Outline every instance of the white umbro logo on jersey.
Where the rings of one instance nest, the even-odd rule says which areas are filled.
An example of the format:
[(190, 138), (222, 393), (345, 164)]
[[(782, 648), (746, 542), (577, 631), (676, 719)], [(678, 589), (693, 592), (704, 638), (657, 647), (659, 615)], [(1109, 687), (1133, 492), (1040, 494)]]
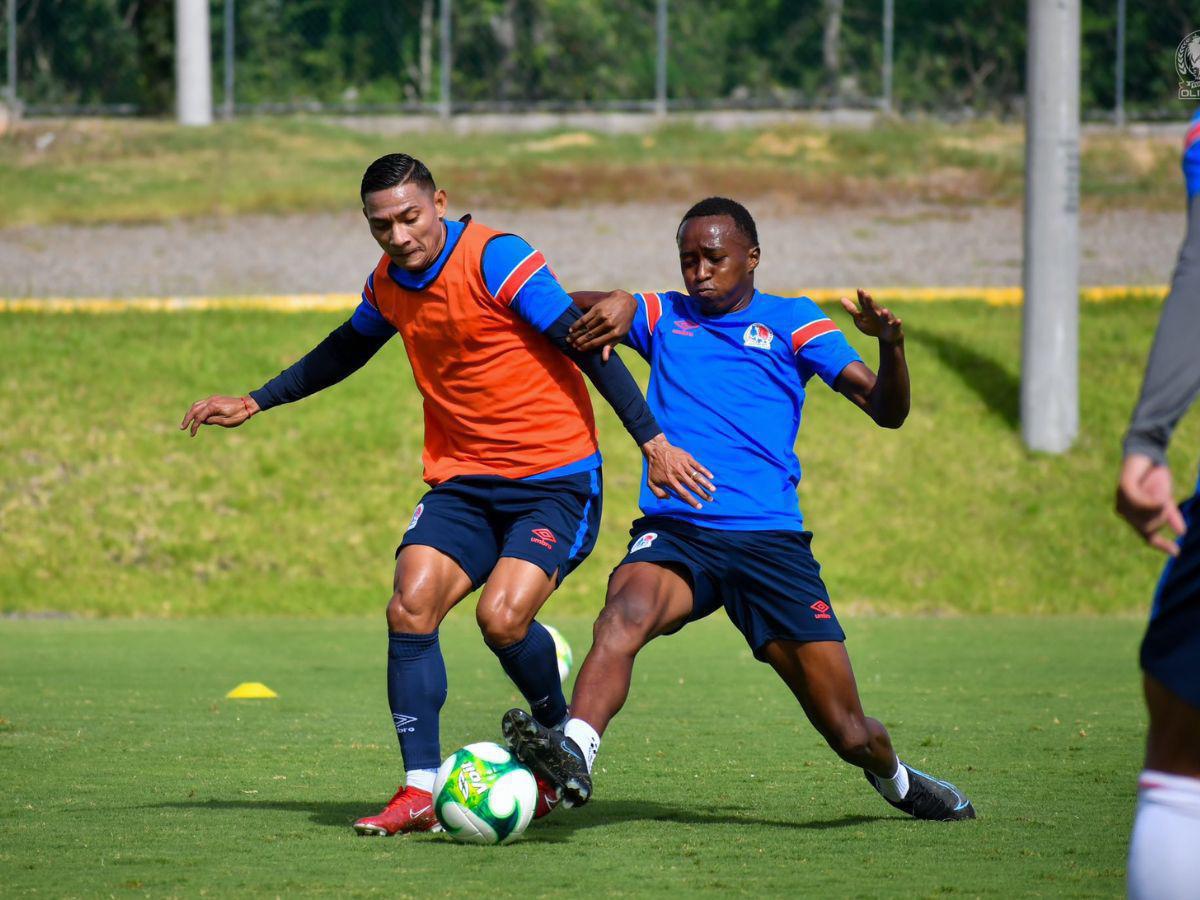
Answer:
[(743, 337), (744, 346), (762, 349), (769, 349), (774, 336), (772, 331), (766, 326), (760, 323), (753, 323), (746, 328)]
[(419, 503), (415, 509), (409, 524), (406, 529), (406, 531), (411, 531), (417, 524), (423, 512), (423, 503)]
[(650, 547), (653, 542), (658, 536), (656, 532), (649, 532), (639, 536), (628, 552), (632, 553)]

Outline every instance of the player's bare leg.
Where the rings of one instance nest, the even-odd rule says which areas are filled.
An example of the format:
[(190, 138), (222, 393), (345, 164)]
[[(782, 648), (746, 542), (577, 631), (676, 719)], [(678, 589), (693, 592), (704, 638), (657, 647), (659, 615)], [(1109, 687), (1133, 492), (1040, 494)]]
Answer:
[(564, 801), (571, 806), (584, 804), (591, 795), (590, 772), (601, 734), (628, 698), (635, 655), (654, 637), (682, 626), (693, 609), (692, 590), (688, 581), (674, 568), (653, 563), (633, 563), (619, 567), (610, 581), (605, 604), (593, 628), (593, 643), (578, 674), (573, 694), (571, 715), (560, 739), (551, 734), (520, 709), (507, 713), (502, 726), (507, 740), (519, 758), (563, 788)]
[(1166, 898), (1170, 900), (1194, 895), (1197, 871), (1195, 863), (1195, 840), (1200, 831), (1200, 710), (1169, 690), (1162, 682), (1147, 674), (1144, 678), (1144, 691), (1150, 718), (1144, 770), (1139, 781), (1139, 796), (1129, 859), (1129, 896), (1135, 900)]
[(1151, 675), (1144, 675), (1144, 691), (1150, 719), (1148, 730), (1145, 769), (1192, 778), (1200, 778), (1200, 710), (1179, 697)]
[(796, 696), (809, 720), (830, 746), (842, 759), (863, 769), (869, 782), (895, 807), (918, 818), (943, 820), (973, 818), (975, 814), (970, 802), (953, 786), (904, 765), (897, 757), (886, 729), (879, 721), (864, 715), (849, 657), (843, 643), (836, 641), (803, 642), (775, 640), (763, 646), (763, 655)]
[(451, 557), (427, 545), (406, 545), (398, 555), (392, 595), (386, 610), (389, 633), (388, 680), (389, 703), (406, 768), (406, 781), (380, 813), (357, 820), (353, 826), (360, 834), (384, 836), (405, 832), (438, 830), (431, 797), (434, 776), (440, 763), (439, 715), (447, 693), (446, 674), (436, 631), (448, 612), (471, 591), (471, 579)]
[(848, 654), (843, 643), (836, 641), (805, 642), (773, 641), (763, 647), (764, 656), (797, 698), (809, 720), (836, 753), (847, 762), (885, 778), (895, 774), (897, 759), (888, 732), (881, 722), (864, 714)]
[(593, 642), (577, 676), (572, 698), (572, 717), (586, 722), (600, 736), (628, 698), (635, 656), (653, 638), (680, 627), (692, 612), (693, 598), (690, 582), (675, 568), (653, 563), (632, 563), (619, 567), (611, 579), (604, 607), (593, 626)]

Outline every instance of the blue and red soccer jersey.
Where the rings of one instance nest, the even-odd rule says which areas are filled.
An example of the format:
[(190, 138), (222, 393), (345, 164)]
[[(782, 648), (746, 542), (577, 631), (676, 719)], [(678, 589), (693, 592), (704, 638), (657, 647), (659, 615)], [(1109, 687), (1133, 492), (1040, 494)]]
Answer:
[(802, 472), (794, 451), (808, 382), (815, 374), (832, 387), (845, 366), (861, 359), (829, 317), (811, 299), (778, 297), (756, 291), (746, 309), (717, 317), (706, 317), (689, 295), (673, 292), (637, 294), (638, 307), (626, 342), (651, 364), (647, 400), (668, 441), (685, 448), (714, 473), (717, 489), (713, 501), (696, 510), (676, 498), (657, 499), (643, 483), (639, 504), (646, 515), (667, 515), (710, 528), (733, 530), (804, 530), (796, 492)]

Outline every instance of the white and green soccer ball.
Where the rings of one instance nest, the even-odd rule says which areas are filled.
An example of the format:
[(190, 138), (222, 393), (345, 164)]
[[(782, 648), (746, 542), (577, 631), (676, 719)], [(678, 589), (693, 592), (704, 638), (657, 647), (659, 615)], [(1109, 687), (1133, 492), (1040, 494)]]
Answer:
[(555, 646), (558, 670), (561, 682), (565, 684), (571, 672), (573, 665), (573, 655), (570, 645), (558, 630), (552, 626), (545, 625), (546, 630), (550, 633)]
[(462, 748), (449, 756), (439, 768), (433, 791), (435, 814), (443, 829), (459, 842), (492, 845), (510, 842), (524, 832), (533, 816), (539, 794), (533, 774), (506, 749), (492, 742), (477, 742)]

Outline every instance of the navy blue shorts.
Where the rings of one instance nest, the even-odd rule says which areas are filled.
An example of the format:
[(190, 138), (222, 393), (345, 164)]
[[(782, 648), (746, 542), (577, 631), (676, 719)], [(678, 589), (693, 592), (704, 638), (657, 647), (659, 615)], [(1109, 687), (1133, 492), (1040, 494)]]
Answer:
[(1200, 708), (1200, 490), (1181, 508), (1189, 528), (1180, 543), (1180, 555), (1168, 561), (1158, 585), (1148, 627), (1140, 650), (1140, 660), (1143, 670), (1165, 685), (1171, 691), (1195, 707)]
[(774, 640), (804, 641), (844, 641), (845, 635), (836, 618), (817, 563), (810, 550), (811, 533), (785, 530), (735, 531), (706, 528), (673, 517), (653, 516), (636, 519), (630, 530), (631, 540), (627, 554), (619, 565), (638, 562), (671, 563), (681, 566), (690, 574), (694, 607), (688, 621), (700, 620), (723, 607), (732, 622), (744, 636), (757, 659), (763, 660), (764, 645)]
[(598, 533), (602, 503), (602, 475), (599, 467), (590, 471), (540, 480), (517, 480), (494, 476), (464, 476), (453, 478), (430, 489), (416, 507), (398, 551), (411, 544), (431, 546), (453, 558), (470, 577), (473, 590), (484, 584), (501, 556), (531, 561), (560, 582), (593, 550)]

